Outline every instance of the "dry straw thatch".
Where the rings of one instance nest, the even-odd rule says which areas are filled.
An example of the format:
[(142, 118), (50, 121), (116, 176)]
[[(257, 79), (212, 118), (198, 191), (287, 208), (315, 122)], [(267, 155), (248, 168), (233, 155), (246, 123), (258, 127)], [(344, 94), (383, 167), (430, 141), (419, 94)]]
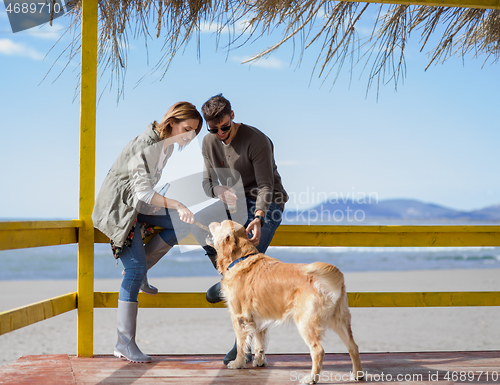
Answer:
[[(221, 36), (228, 37), (227, 47), (233, 49), (277, 30), (283, 37), (274, 45), (252, 57), (249, 61), (257, 60), (270, 54), (288, 41), (299, 46), (300, 58), (311, 46), (320, 47), (313, 73), (325, 79), (334, 69), (338, 72), (347, 60), (351, 68), (359, 63), (371, 63), (369, 86), (375, 81), (379, 85), (392, 79), (396, 85), (405, 74), (404, 50), (411, 34), (420, 34), (421, 49), (429, 52), (430, 58), (429, 65), (447, 60), (450, 56), (481, 55), (485, 62), (496, 63), (500, 53), (500, 10), (489, 9), (462, 8), (396, 4), (392, 5), (322, 0), (104, 0), (99, 0), (98, 67), (103, 74), (110, 69), (113, 78), (121, 83), (127, 66), (127, 49), (129, 38), (143, 38), (146, 44), (151, 37), (164, 39), (162, 58), (154, 69), (164, 74), (174, 56), (182, 46), (195, 37), (199, 45), (201, 26), (208, 24), (217, 27), (217, 41), (219, 46)], [(68, 14), (71, 19), (72, 43), (65, 51), (72, 59), (80, 50), (81, 0), (74, 0), (73, 7)], [(364, 37), (358, 32), (361, 22), (366, 27), (366, 14), (369, 18), (371, 33)], [(438, 42), (434, 47), (428, 48), (431, 41)]]

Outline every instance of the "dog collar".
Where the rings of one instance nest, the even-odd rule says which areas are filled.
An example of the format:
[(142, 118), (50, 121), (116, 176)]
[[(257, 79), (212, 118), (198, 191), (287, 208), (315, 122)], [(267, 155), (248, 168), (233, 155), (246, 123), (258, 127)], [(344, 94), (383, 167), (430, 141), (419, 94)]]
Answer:
[(232, 267), (238, 263), (243, 261), (249, 257), (255, 255), (259, 253), (253, 253), (246, 256), (242, 257), (241, 257), (235, 260), (228, 266), (227, 270), (228, 270)]

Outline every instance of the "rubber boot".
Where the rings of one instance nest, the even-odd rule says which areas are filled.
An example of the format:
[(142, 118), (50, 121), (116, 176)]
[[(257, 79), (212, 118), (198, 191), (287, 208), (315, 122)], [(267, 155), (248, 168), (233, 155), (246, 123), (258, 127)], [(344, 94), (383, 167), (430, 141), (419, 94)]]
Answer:
[(150, 295), (155, 295), (158, 293), (158, 289), (154, 286), (149, 284), (147, 277), (147, 273), (143, 280), (140, 287), (140, 291)]
[(118, 340), (114, 349), (114, 355), (119, 358), (125, 358), (130, 361), (133, 362), (147, 363), (152, 361), (151, 357), (142, 353), (137, 346), (135, 341), (137, 316), (138, 310), (138, 302), (127, 302), (118, 300), (117, 325)]
[[(232, 361), (236, 360), (237, 354), (237, 340), (235, 340), (235, 343), (233, 347), (225, 356), (223, 360), (224, 364), (227, 365)], [(249, 351), (246, 354), (246, 362), (248, 362), (252, 361), (252, 353), (253, 352)]]
[[(161, 238), (160, 234), (156, 234), (145, 246), (145, 251), (147, 263), (147, 268), (148, 270), (156, 264), (172, 247), (168, 244)], [(148, 283), (147, 275), (146, 275), (141, 285), (140, 290), (145, 293), (149, 294), (154, 295), (158, 293), (158, 289)]]
[(208, 258), (209, 258), (213, 265), (216, 270), (218, 270), (217, 261), (217, 253), (215, 249), (211, 246), (207, 245), (208, 246), (204, 246), (203, 248), (205, 251)]
[(217, 303), (222, 301), (223, 299), (221, 295), (220, 282), (218, 282), (207, 290), (206, 295), (206, 300), (210, 303)]

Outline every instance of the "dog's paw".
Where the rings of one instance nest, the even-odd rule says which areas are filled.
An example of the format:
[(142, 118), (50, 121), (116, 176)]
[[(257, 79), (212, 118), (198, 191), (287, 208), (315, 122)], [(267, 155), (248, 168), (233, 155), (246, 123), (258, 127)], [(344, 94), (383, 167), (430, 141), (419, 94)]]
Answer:
[(245, 367), (245, 362), (241, 363), (236, 360), (229, 362), (227, 366), (230, 369), (241, 369)]
[(309, 374), (302, 378), (301, 383), (306, 384), (317, 384), (319, 380), (320, 376), (320, 374)]
[(253, 367), (267, 367), (268, 365), (267, 361), (265, 357), (266, 356), (257, 357), (257, 354), (253, 361)]
[(357, 373), (351, 373), (350, 377), (351, 381), (363, 381), (365, 380), (364, 376), (364, 372), (361, 371)]
[(310, 385), (315, 384), (318, 382), (316, 381), (309, 376), (307, 376), (303, 379), (302, 383), (304, 384), (308, 384)]

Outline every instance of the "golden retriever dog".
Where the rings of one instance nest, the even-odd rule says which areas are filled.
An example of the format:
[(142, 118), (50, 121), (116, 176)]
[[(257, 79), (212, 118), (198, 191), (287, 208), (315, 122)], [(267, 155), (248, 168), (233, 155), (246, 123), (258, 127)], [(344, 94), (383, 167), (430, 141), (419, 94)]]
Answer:
[(218, 268), (222, 275), (221, 290), (228, 307), (237, 339), (237, 358), (228, 364), (228, 368), (235, 369), (243, 368), (246, 363), (246, 352), (253, 339), (255, 355), (252, 366), (259, 367), (268, 366), (265, 356), (266, 340), (266, 331), (270, 326), (294, 320), (300, 333), (310, 350), (312, 361), (312, 369), (310, 378), (306, 378), (306, 382), (313, 384), (319, 379), (325, 353), (320, 340), (329, 326), (339, 335), (348, 350), (353, 364), (351, 379), (363, 380), (363, 373), (358, 348), (353, 338), (351, 328), (351, 319), (345, 287), (343, 274), (333, 265), (321, 262), (309, 264), (287, 264), (258, 252), (255, 246), (249, 241), (243, 226), (229, 220), (220, 223), (214, 222), (209, 225), (217, 255)]

